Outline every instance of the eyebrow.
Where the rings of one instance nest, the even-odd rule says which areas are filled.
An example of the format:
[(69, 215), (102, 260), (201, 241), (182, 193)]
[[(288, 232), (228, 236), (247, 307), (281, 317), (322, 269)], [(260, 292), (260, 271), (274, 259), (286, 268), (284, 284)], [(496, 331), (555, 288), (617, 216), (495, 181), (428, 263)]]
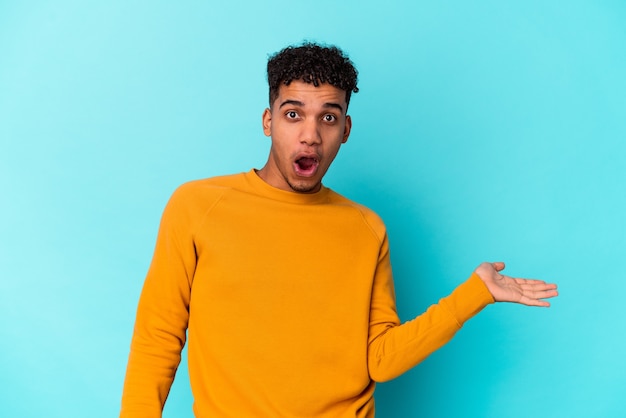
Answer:
[(343, 108), (340, 104), (336, 103), (326, 103), (322, 106), (325, 108), (335, 108), (339, 110), (343, 113), (344, 109)]
[[(279, 109), (285, 106), (290, 105), (301, 107), (303, 107), (304, 103), (300, 101), (296, 100), (285, 100), (279, 105)], [(340, 110), (343, 114), (344, 109), (343, 108), (340, 104), (332, 102), (327, 102), (329, 103), (324, 103), (323, 108), (332, 108)]]
[(304, 103), (300, 101), (294, 100), (285, 100), (280, 104), (279, 108), (281, 108), (287, 105), (291, 105), (300, 107), (304, 106)]

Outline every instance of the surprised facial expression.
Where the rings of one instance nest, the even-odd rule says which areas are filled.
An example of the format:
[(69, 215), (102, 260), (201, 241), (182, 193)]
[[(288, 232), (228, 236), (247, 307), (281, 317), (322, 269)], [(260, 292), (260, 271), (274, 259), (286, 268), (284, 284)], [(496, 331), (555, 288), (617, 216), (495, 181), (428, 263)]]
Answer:
[(313, 193), (320, 190), (322, 179), (337, 154), (341, 145), (347, 141), (351, 127), (351, 119), (346, 114), (347, 107), (345, 91), (325, 83), (318, 86), (300, 81), (293, 81), (287, 86), (282, 84), (277, 98), (263, 114), (263, 128), (265, 135), (271, 137), (271, 148), (267, 163), (258, 173), (261, 178), (274, 187), (284, 190), (301, 193)]

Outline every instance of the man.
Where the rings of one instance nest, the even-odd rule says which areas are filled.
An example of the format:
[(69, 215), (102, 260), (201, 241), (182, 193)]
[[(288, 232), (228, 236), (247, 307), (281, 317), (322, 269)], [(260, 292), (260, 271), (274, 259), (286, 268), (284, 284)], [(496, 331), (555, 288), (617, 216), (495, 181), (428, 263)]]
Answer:
[(417, 318), (401, 325), (396, 311), (387, 237), (384, 225), (376, 214), (323, 186), (322, 179), (352, 129), (347, 110), (352, 91), (357, 92), (357, 73), (352, 63), (339, 49), (309, 43), (282, 50), (268, 61), (270, 107), (263, 112), (263, 132), (272, 139), (268, 162), (259, 170), (187, 183), (175, 191), (164, 212), (154, 255), (140, 299), (124, 389), (121, 417), (160, 417), (188, 333), (189, 372), (194, 399), (194, 414), (199, 417), (374, 417), (374, 382), (391, 379), (411, 368), (448, 341), (466, 320), (494, 301), (506, 301), (538, 306), (550, 305), (541, 299), (557, 296), (556, 286), (535, 280), (514, 279), (500, 274), (503, 263), (484, 263), (452, 293)]

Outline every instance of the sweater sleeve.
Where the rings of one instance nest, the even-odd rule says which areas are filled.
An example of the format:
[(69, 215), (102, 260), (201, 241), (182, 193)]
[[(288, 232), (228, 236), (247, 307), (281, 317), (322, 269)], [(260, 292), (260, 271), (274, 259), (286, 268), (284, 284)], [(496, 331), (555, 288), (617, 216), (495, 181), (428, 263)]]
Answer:
[(395, 378), (419, 363), (450, 340), (466, 321), (482, 310), (486, 306), (495, 301), (480, 278), (474, 273), (448, 296), (428, 308), (425, 312), (414, 319), (403, 324), (399, 323), (395, 305), (395, 299), (387, 239), (385, 235), (373, 288), (370, 316), (370, 334), (368, 344), (368, 365), (370, 376), (373, 380), (381, 382)]
[(181, 358), (181, 351), (185, 343), (192, 280), (195, 271), (196, 257), (192, 234), (192, 214), (181, 192), (177, 190), (168, 203), (162, 217), (153, 258), (144, 283), (139, 302), (124, 386), (120, 418), (144, 418), (161, 417), (163, 408)]

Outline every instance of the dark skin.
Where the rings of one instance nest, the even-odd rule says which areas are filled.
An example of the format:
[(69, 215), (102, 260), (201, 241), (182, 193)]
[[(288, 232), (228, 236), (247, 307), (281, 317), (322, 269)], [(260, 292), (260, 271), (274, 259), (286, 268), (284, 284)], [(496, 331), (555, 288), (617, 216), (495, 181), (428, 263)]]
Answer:
[(278, 96), (272, 104), (263, 114), (263, 130), (266, 136), (271, 137), (272, 146), (265, 166), (257, 172), (264, 181), (275, 187), (286, 191), (298, 193), (314, 193), (320, 190), (323, 177), (332, 163), (340, 148), (348, 139), (351, 127), (351, 118), (346, 114), (347, 108), (345, 91), (325, 83), (317, 86), (297, 80), (280, 87)]

